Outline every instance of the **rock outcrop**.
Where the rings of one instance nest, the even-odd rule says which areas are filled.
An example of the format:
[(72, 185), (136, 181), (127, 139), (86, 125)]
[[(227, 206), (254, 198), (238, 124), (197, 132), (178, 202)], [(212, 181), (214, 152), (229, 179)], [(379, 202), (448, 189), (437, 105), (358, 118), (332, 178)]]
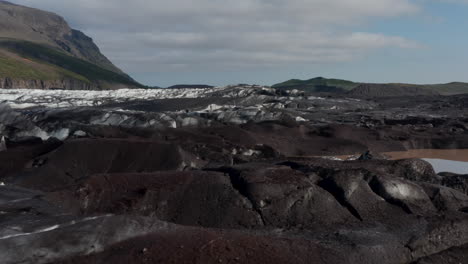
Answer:
[(0, 78), (0, 89), (12, 89), (16, 88), (27, 89), (47, 89), (45, 90), (54, 89), (81, 90), (97, 90), (99, 86), (97, 84), (85, 82), (73, 79), (51, 80), (39, 80), (37, 79), (33, 80), (29, 80), (13, 79), (9, 77)]

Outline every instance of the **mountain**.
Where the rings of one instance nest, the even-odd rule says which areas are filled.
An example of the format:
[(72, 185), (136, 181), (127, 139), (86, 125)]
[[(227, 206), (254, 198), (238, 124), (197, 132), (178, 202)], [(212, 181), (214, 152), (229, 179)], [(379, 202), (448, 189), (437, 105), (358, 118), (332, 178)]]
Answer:
[(423, 86), (413, 85), (391, 84), (361, 84), (345, 94), (355, 97), (391, 97), (414, 96), (433, 96), (440, 95), (436, 90), (428, 89)]
[(36, 88), (47, 89), (54, 88), (77, 89), (109, 89), (123, 87), (143, 87), (114, 65), (101, 52), (93, 40), (80, 31), (71, 28), (63, 18), (53, 13), (14, 4), (4, 1), (0, 1), (0, 88)]
[(424, 85), (426, 88), (434, 90), (442, 94), (449, 95), (460, 94), (464, 94), (468, 93), (468, 83), (458, 82), (452, 82), (450, 83), (444, 84), (440, 84)]
[[(365, 92), (370, 96), (378, 96), (379, 94), (383, 96), (390, 96), (394, 93), (394, 96), (414, 94), (420, 95), (423, 94), (438, 94), (447, 95), (464, 94), (468, 93), (468, 83), (459, 82), (455, 82), (444, 84), (429, 84), (423, 85), (399, 83), (376, 84), (372, 83), (361, 83), (337, 79), (329, 79), (321, 77), (317, 77), (309, 80), (302, 80), (294, 79), (274, 85), (271, 87), (282, 90), (291, 90), (295, 89), (307, 92), (342, 93), (352, 94), (364, 96)], [(390, 91), (384, 91), (388, 89)]]
[(293, 79), (288, 81), (273, 85), (272, 87), (277, 89), (284, 90), (291, 90), (295, 89), (300, 90), (307, 92), (326, 92), (339, 93), (351, 90), (359, 85), (359, 83), (355, 83), (350, 81), (337, 79), (329, 79), (321, 77), (311, 79), (307, 80), (303, 80)]
[(179, 85), (174, 85), (166, 88), (171, 89), (192, 89), (196, 88), (203, 89), (214, 88), (214, 86), (207, 85), (201, 84), (177, 84)]

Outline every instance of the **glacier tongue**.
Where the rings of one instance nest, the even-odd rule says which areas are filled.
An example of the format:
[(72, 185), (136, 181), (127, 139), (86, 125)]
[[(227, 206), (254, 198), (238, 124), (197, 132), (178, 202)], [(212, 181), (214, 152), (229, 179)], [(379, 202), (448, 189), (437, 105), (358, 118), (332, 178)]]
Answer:
[(245, 124), (249, 122), (256, 122), (282, 120), (292, 120), (296, 122), (322, 122), (318, 117), (325, 111), (338, 111), (330, 109), (337, 109), (350, 111), (374, 108), (376, 103), (346, 98), (333, 98), (309, 97), (295, 91), (280, 91), (269, 87), (254, 85), (234, 85), (225, 87), (173, 89), (126, 89), (99, 91), (77, 90), (39, 90), (17, 89), (0, 89), (0, 135), (8, 138), (29, 137), (36, 137), (46, 140), (52, 137), (61, 140), (71, 137), (82, 137), (87, 135), (86, 125), (150, 128), (206, 127), (221, 124)]
[(147, 100), (162, 99), (185, 98), (197, 98), (207, 96), (213, 93), (224, 91), (230, 87), (218, 87), (216, 88), (208, 88), (204, 89), (200, 88), (184, 89), (123, 89), (98, 91), (76, 90), (50, 90), (28, 89), (0, 89), (0, 102), (4, 101), (9, 104), (12, 108), (19, 109), (37, 106), (53, 107), (55, 108), (79, 106), (97, 106), (109, 102), (124, 102), (130, 100)]

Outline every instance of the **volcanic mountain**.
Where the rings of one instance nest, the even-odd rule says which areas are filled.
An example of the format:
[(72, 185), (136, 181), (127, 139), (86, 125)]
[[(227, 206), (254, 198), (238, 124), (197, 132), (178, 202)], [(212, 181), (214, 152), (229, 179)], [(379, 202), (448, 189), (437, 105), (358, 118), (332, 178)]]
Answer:
[(28, 88), (51, 89), (55, 88), (68, 89), (109, 89), (127, 87), (131, 88), (142, 86), (118, 68), (101, 53), (98, 47), (91, 38), (79, 31), (71, 28), (63, 18), (53, 13), (14, 4), (0, 0), (0, 88)]

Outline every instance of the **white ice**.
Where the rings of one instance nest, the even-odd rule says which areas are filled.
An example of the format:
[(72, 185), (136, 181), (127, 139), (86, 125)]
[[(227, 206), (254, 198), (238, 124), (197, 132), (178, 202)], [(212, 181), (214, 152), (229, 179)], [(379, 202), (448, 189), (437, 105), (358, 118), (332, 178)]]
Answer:
[[(5, 102), (15, 109), (21, 109), (36, 106), (42, 106), (58, 108), (76, 106), (95, 106), (103, 104), (105, 102), (124, 102), (130, 100), (146, 100), (157, 99), (180, 98), (197, 98), (206, 96), (215, 92), (224, 91), (233, 87), (215, 87), (217, 88), (200, 89), (202, 88), (184, 89), (124, 89), (99, 91), (77, 90), (51, 90), (29, 89), (0, 89), (0, 102)], [(240, 92), (234, 90), (232, 94), (227, 93), (223, 96), (235, 96)]]
[(468, 174), (468, 162), (455, 161), (438, 159), (424, 159), (432, 165), (436, 173), (445, 172), (449, 172), (459, 174)]

